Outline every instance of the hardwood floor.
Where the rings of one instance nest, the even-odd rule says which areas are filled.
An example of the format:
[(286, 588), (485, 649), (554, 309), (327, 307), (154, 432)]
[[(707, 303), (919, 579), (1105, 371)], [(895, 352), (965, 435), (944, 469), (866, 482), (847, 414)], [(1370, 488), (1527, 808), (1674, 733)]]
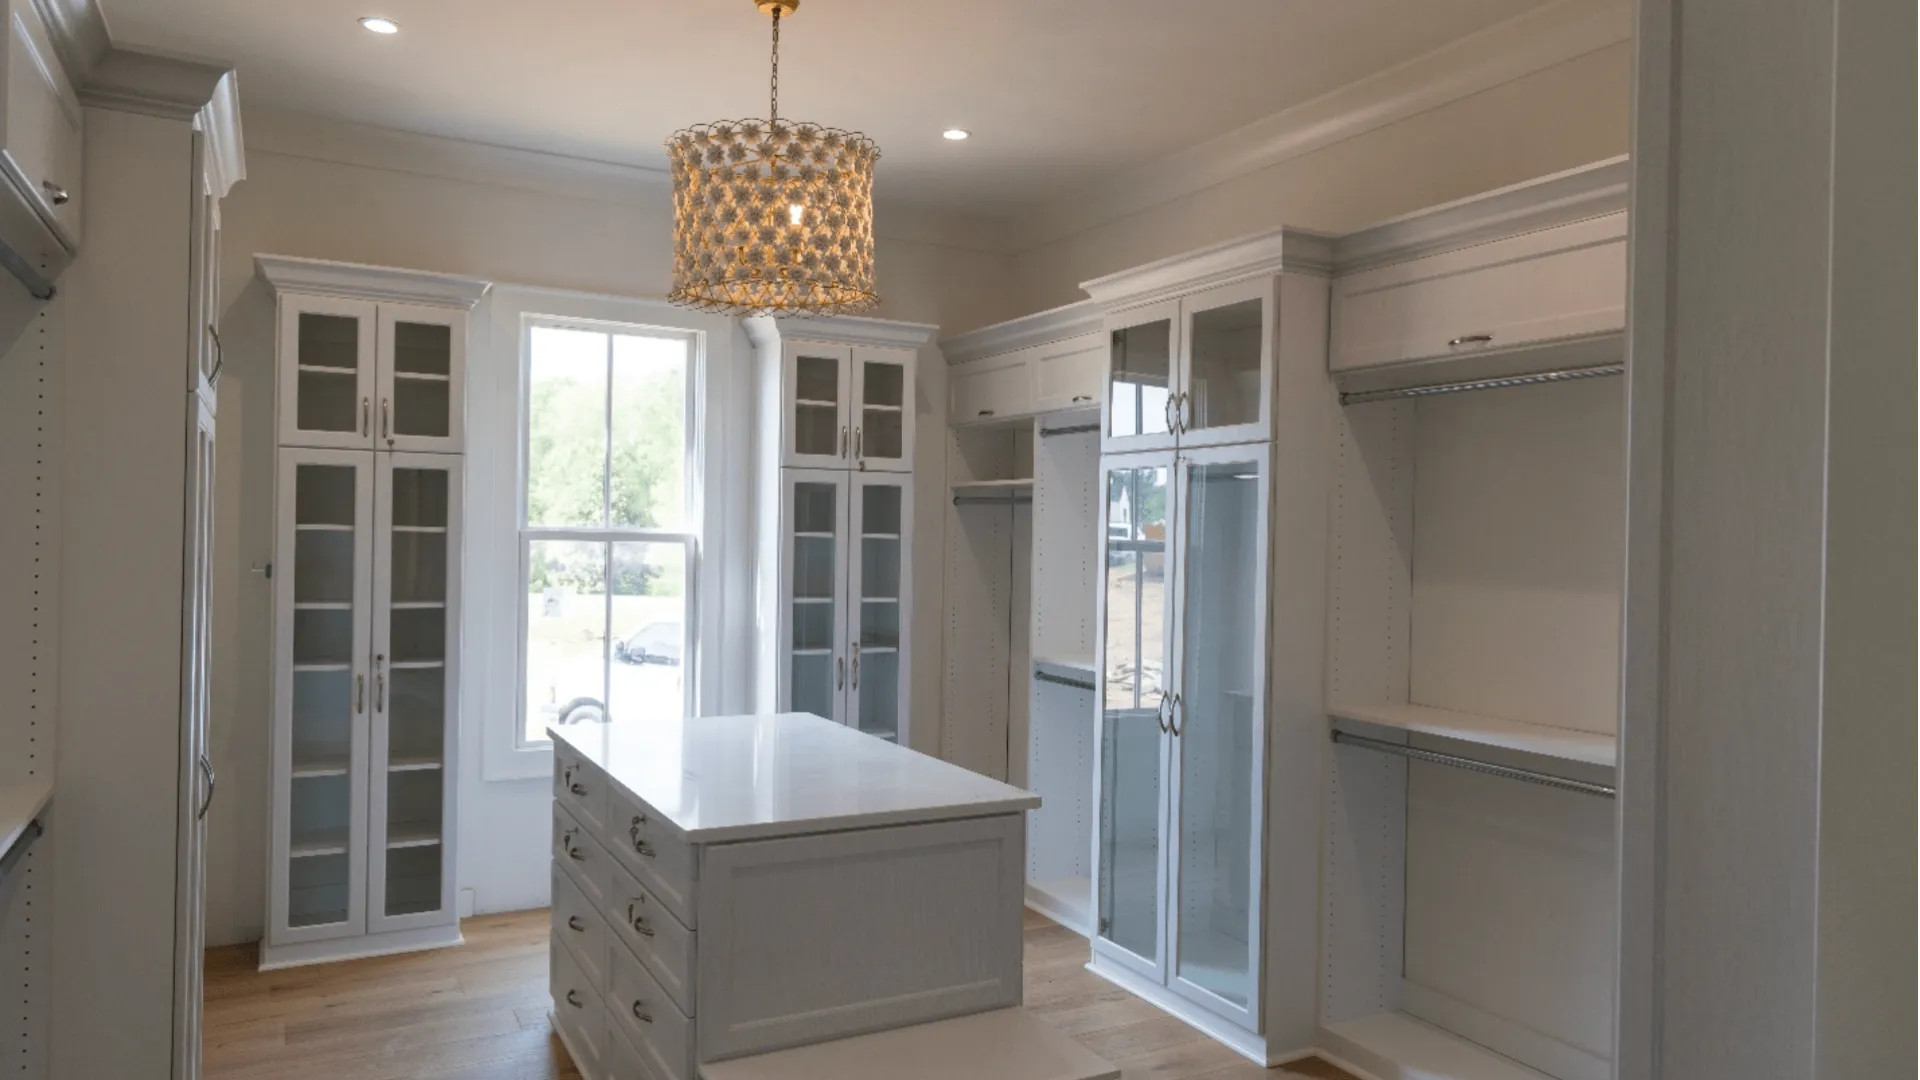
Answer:
[[(205, 1080), (578, 1080), (579, 1076), (547, 1025), (548, 916), (543, 910), (465, 920), (465, 947), (262, 973), (252, 945), (210, 950), (206, 957)], [(1171, 1017), (1083, 970), (1088, 953), (1084, 939), (1030, 912), (1025, 927), (1025, 994), (1028, 1007), (1095, 1052), (1122, 1067), (1126, 1080), (1353, 1080), (1348, 1074), (1316, 1061), (1272, 1070), (1260, 1069)]]

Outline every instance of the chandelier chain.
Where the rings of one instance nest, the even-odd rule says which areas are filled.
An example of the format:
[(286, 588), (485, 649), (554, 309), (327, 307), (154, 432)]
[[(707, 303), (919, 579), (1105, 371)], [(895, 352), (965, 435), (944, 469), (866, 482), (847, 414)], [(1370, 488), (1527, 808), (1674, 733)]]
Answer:
[(781, 8), (775, 7), (772, 14), (772, 53), (770, 87), (770, 124), (778, 121), (778, 90), (779, 40), (781, 16)]

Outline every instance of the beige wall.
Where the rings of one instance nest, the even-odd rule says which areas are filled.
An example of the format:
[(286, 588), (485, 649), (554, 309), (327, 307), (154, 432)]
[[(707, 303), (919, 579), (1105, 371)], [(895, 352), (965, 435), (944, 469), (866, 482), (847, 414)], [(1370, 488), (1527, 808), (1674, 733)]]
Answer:
[(1016, 255), (1013, 274), (1017, 308), (1022, 314), (1084, 299), (1077, 283), (1216, 242), (1282, 225), (1342, 231), (1628, 152), (1631, 46), (1623, 42), (1122, 219)]
[[(481, 182), (307, 157), (285, 151), (289, 139), (261, 124), (276, 149), (250, 151), (247, 176), (224, 203), (222, 331), (227, 347), (218, 422), (213, 739), (223, 796), (211, 812), (207, 929), (214, 944), (252, 939), (262, 932), (267, 852), (270, 588), (253, 568), (272, 560), (273, 435), (273, 295), (254, 275), (253, 255), (271, 253), (432, 270), (515, 283), (639, 297), (662, 297), (669, 285), (670, 210), (664, 190), (638, 185), (611, 198), (587, 197), (563, 178), (544, 190), (529, 182), (521, 155), (508, 182)], [(478, 910), (502, 910), (545, 901), (548, 826), (545, 781), (482, 782), (476, 746), (462, 754), (460, 829), (464, 838), (459, 884), (475, 889)], [(1010, 315), (1005, 257), (882, 237), (877, 256), (885, 294), (879, 316), (965, 328)], [(937, 533), (924, 533), (914, 567), (921, 604), (920, 640), (938, 643), (941, 543)], [(920, 503), (937, 529), (944, 485), (942, 412), (922, 422)], [(939, 710), (938, 646), (920, 651), (915, 668), (916, 715)], [(945, 365), (930, 350), (920, 366), (922, 410), (945, 400)], [(444, 140), (419, 140), (395, 157), (407, 165), (448, 150)], [(915, 741), (925, 749), (938, 745), (937, 724), (922, 724)]]

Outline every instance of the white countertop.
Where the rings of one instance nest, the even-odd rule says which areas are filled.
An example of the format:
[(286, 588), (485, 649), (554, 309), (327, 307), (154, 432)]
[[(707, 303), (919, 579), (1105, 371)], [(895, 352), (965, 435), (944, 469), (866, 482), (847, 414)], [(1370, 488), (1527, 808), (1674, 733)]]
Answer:
[(693, 843), (710, 843), (1010, 813), (1039, 807), (1039, 796), (810, 714), (793, 713), (549, 727), (550, 736), (606, 771), (614, 783), (661, 814)]
[(50, 781), (33, 781), (19, 784), (0, 784), (0, 856), (10, 850), (29, 825), (47, 807), (54, 789)]

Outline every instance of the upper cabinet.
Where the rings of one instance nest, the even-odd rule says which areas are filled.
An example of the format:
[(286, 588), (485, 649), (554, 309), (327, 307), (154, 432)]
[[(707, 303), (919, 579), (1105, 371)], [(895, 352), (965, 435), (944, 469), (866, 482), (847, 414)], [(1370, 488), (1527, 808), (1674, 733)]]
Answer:
[(1288, 277), (1325, 277), (1328, 240), (1313, 233), (1283, 229), (1227, 243), (1090, 282), (1083, 286), (1107, 314), (1102, 450), (1108, 453), (1261, 442), (1272, 438), (1275, 352), (1286, 333), (1299, 333), (1301, 345), (1314, 348), (1325, 329), (1324, 288), (1300, 288), (1283, 314)]
[(7, 45), (5, 54), (4, 109), (0, 109), (0, 171), (4, 171), (26, 203), (49, 225), (58, 240), (70, 251), (79, 247), (81, 228), (82, 113), (78, 96), (56, 55), (46, 27), (30, 0), (10, 0), (8, 6)]
[(1098, 307), (1083, 302), (975, 330), (939, 343), (950, 368), (948, 414), (950, 425), (991, 424), (1053, 412), (1098, 408), (1107, 365), (1106, 340)]
[(279, 292), (279, 443), (285, 446), (446, 453), (460, 452), (463, 446), (467, 322), (470, 309), (484, 292), (487, 283), (433, 275), (261, 255), (256, 262)]
[(911, 349), (805, 340), (786, 340), (781, 343), (781, 376), (778, 386), (782, 467), (844, 470), (910, 472), (913, 464), (915, 352)]

